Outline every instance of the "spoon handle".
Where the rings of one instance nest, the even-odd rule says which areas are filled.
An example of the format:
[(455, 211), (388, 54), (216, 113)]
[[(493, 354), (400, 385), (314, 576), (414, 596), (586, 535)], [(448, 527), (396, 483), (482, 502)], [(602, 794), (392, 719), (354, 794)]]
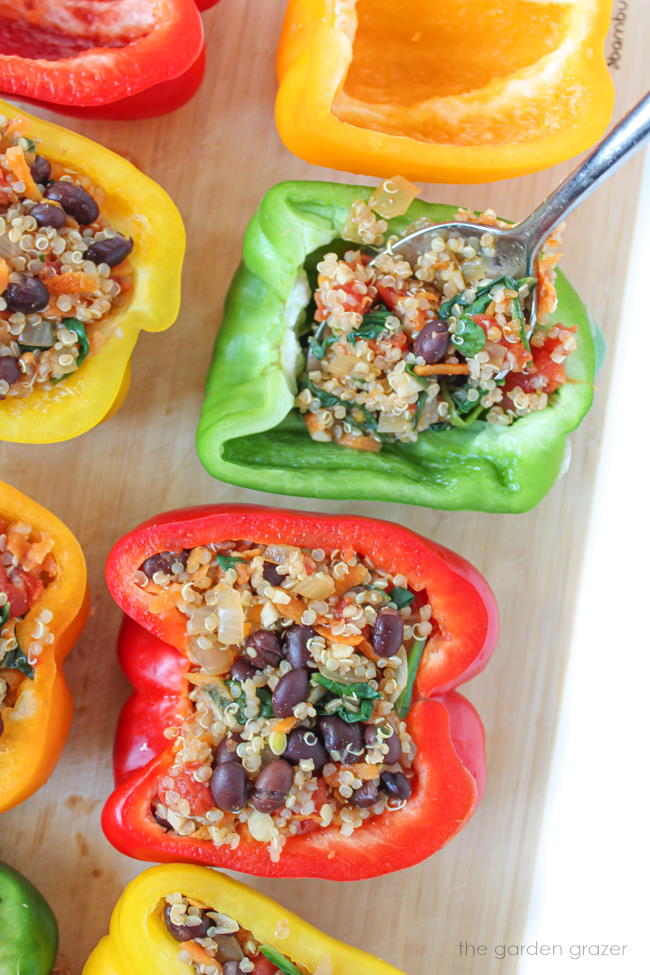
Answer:
[(524, 241), (531, 256), (554, 228), (637, 150), (642, 146), (650, 134), (650, 93), (648, 93), (614, 128), (596, 147), (583, 163), (567, 176), (559, 186), (524, 220), (516, 228), (517, 236)]

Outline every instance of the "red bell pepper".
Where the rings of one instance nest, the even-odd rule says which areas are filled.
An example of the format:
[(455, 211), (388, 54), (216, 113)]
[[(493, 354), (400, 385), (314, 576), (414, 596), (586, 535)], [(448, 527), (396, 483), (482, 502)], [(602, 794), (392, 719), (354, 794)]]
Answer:
[(71, 0), (44, 0), (35, 5), (28, 0), (0, 0), (0, 90), (10, 96), (68, 114), (91, 118), (130, 119), (156, 116), (175, 110), (191, 98), (201, 83), (206, 62), (203, 27), (199, 12), (215, 4), (217, 0), (121, 0), (94, 6), (90, 12)]
[[(105, 806), (102, 821), (107, 838), (122, 852), (141, 859), (160, 861), (195, 861), (263, 876), (303, 876), (352, 881), (383, 874), (421, 862), (449, 840), (471, 816), (482, 794), (485, 776), (484, 735), (480, 719), (470, 703), (451, 689), (483, 669), (494, 647), (498, 629), (497, 607), (486, 582), (474, 568), (452, 552), (400, 526), (369, 518), (286, 511), (252, 506), (223, 505), (174, 511), (154, 518), (123, 537), (112, 549), (107, 562), (107, 582), (115, 601), (129, 616), (120, 633), (119, 652), (122, 668), (137, 690), (124, 707), (117, 729), (114, 758), (117, 787)], [(427, 597), (438, 625), (423, 652), (406, 726), (416, 746), (414, 793), (402, 809), (371, 818), (348, 839), (332, 828), (290, 837), (277, 864), (271, 861), (263, 844), (243, 837), (236, 850), (168, 832), (155, 820), (151, 807), (159, 784), (172, 761), (172, 748), (163, 731), (190, 707), (188, 698), (185, 619), (175, 608), (156, 615), (147, 609), (151, 596), (135, 584), (135, 574), (145, 559), (156, 553), (236, 538), (328, 550), (347, 546), (366, 556), (386, 572), (405, 575), (411, 588)]]

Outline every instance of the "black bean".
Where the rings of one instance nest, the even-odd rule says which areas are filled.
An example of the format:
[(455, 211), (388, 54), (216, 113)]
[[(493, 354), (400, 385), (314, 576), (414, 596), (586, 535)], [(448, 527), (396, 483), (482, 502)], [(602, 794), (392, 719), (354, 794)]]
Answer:
[(247, 637), (244, 643), (244, 656), (256, 669), (262, 669), (268, 666), (276, 667), (282, 656), (279, 639), (276, 633), (270, 630), (260, 629)]
[(233, 761), (217, 765), (214, 770), (210, 782), (210, 791), (217, 806), (222, 809), (233, 812), (242, 809), (246, 803), (249, 792), (249, 784), (244, 767), (238, 762)]
[(40, 227), (51, 227), (57, 229), (61, 228), (65, 223), (66, 218), (64, 210), (59, 206), (50, 203), (42, 202), (35, 205), (30, 212)]
[(404, 625), (400, 616), (393, 610), (388, 609), (382, 611), (378, 616), (373, 628), (372, 638), (373, 648), (376, 654), (384, 659), (394, 656), (399, 650), (403, 640), (403, 633)]
[(27, 275), (21, 275), (19, 281), (9, 284), (3, 294), (6, 303), (9, 310), (26, 314), (42, 311), (49, 303), (49, 292), (44, 283), (37, 278)]
[(172, 936), (176, 941), (183, 942), (189, 941), (198, 938), (205, 938), (209, 929), (216, 923), (203, 912), (201, 916), (201, 923), (197, 925), (175, 924), (171, 919), (171, 905), (167, 904), (164, 911), (164, 918), (167, 929)]
[(351, 804), (360, 808), (364, 808), (375, 804), (379, 798), (378, 788), (375, 779), (364, 783), (360, 788), (356, 789), (348, 800)]
[(30, 167), (31, 176), (36, 183), (45, 186), (50, 178), (51, 174), (51, 164), (44, 156), (36, 155)]
[(306, 701), (308, 695), (309, 679), (308, 671), (304, 668), (297, 668), (286, 673), (279, 681), (273, 693), (272, 700), (273, 712), (276, 717), (282, 718), (291, 717), (296, 706)]
[(150, 580), (158, 571), (167, 574), (171, 574), (172, 566), (178, 562), (185, 567), (190, 550), (179, 550), (177, 551), (169, 551), (158, 553), (146, 559), (139, 568)]
[(99, 207), (91, 195), (82, 187), (67, 181), (57, 181), (48, 186), (45, 193), (46, 198), (59, 202), (66, 213), (73, 217), (81, 225), (88, 225), (94, 222), (99, 215)]
[[(384, 764), (388, 765), (392, 765), (398, 762), (402, 755), (402, 749), (399, 736), (391, 725), (388, 724), (380, 726), (382, 730), (382, 734), (379, 740), (381, 743), (388, 746), (388, 751), (384, 758)], [(364, 730), (364, 740), (367, 746), (374, 746), (377, 742), (377, 726), (370, 724), (366, 724)]]
[(311, 759), (314, 763), (314, 772), (318, 775), (328, 760), (328, 756), (316, 731), (303, 728), (295, 728), (289, 734), (286, 748), (282, 757), (296, 765), (302, 760)]
[(121, 263), (130, 254), (133, 249), (134, 244), (132, 239), (118, 234), (116, 236), (93, 242), (87, 249), (83, 257), (97, 265), (102, 264), (106, 264), (110, 267), (114, 267)]
[(275, 564), (267, 561), (265, 561), (263, 571), (263, 578), (274, 587), (281, 587), (286, 580), (286, 577), (279, 574)]
[(336, 715), (330, 715), (319, 718), (319, 725), (325, 747), (332, 760), (347, 764), (359, 761), (363, 751), (362, 731), (359, 723), (347, 723)]
[(155, 808), (152, 808), (153, 817), (156, 821), (163, 829), (167, 830), (171, 830), (173, 828), (169, 822), (161, 816), (156, 813)]
[(249, 679), (255, 672), (253, 665), (243, 658), (239, 656), (233, 664), (229, 675), (232, 680), (239, 682)]
[(297, 624), (292, 624), (285, 632), (283, 638), (283, 645), (284, 655), (293, 668), (304, 667), (311, 658), (310, 652), (307, 646), (308, 641), (316, 635), (314, 630), (310, 626)]
[(414, 342), (413, 351), (416, 356), (422, 357), (427, 364), (434, 364), (443, 359), (447, 351), (449, 343), (449, 334), (446, 324), (440, 320), (436, 320), (425, 325), (417, 335)]
[(4, 381), (10, 386), (18, 382), (23, 375), (19, 365), (18, 359), (12, 356), (4, 355), (0, 357), (0, 380)]
[(222, 739), (215, 751), (213, 761), (213, 769), (220, 765), (235, 761), (239, 763), (240, 759), (236, 752), (237, 746), (241, 739), (240, 735)]
[(282, 807), (292, 786), (294, 773), (291, 764), (282, 758), (278, 758), (264, 768), (255, 781), (251, 799), (251, 803), (256, 810), (262, 813), (273, 813)]
[(408, 799), (412, 792), (411, 786), (407, 777), (402, 772), (383, 772), (380, 777), (381, 789), (391, 798), (402, 800)]

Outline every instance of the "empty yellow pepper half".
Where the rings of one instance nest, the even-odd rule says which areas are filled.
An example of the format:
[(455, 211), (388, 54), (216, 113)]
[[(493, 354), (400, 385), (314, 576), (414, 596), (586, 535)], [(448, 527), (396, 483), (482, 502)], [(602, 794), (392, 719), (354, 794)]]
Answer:
[(603, 52), (611, 11), (611, 0), (503, 0), (498, 5), (477, 0), (306, 0), (289, 0), (278, 56), (279, 90), (275, 116), (281, 137), (291, 151), (312, 163), (386, 178), (397, 172), (411, 179), (433, 182), (475, 183), (503, 179), (547, 168), (586, 149), (602, 135), (612, 113), (614, 92)]
[(102, 194), (101, 212), (111, 227), (135, 241), (130, 260), (133, 271), (131, 288), (110, 317), (111, 331), (105, 345), (82, 363), (78, 369), (50, 389), (35, 389), (28, 396), (0, 398), (0, 441), (28, 443), (47, 443), (67, 440), (86, 432), (116, 411), (125, 397), (130, 382), (130, 359), (140, 331), (160, 331), (169, 327), (177, 316), (180, 303), (180, 278), (185, 245), (184, 226), (177, 208), (163, 189), (124, 158), (79, 134), (37, 118), (1, 100), (0, 113), (8, 119), (19, 117), (27, 120), (26, 135), (36, 142), (38, 153), (89, 178)]
[(261, 893), (209, 868), (183, 864), (170, 864), (151, 868), (140, 874), (126, 887), (113, 912), (109, 934), (101, 940), (85, 964), (82, 975), (150, 975), (154, 972), (169, 975), (188, 975), (190, 967), (179, 959), (179, 951), (183, 946), (168, 933), (162, 917), (165, 897), (177, 892), (234, 919), (261, 944), (287, 959), (295, 965), (300, 965), (313, 975), (405, 975), (400, 970), (374, 956), (345, 944), (325, 934)]

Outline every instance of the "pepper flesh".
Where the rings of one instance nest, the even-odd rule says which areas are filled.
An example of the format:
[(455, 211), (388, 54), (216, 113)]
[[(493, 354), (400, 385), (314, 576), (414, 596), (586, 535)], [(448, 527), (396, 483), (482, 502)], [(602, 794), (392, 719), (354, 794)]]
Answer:
[(335, 0), (289, 0), (277, 60), (280, 85), (276, 105), (276, 124), (286, 147), (311, 163), (386, 178), (398, 171), (408, 178), (430, 182), (474, 183), (503, 179), (549, 167), (586, 149), (602, 135), (612, 113), (614, 92), (603, 51), (612, 5), (610, 0), (574, 0), (570, 4), (508, 0), (497, 9), (480, 1), (451, 5), (443, 0), (403, 0), (397, 6), (389, 0), (356, 0), (352, 5)]
[(58, 567), (58, 577), (49, 584), (38, 601), (18, 624), (16, 632), (20, 644), (26, 646), (37, 616), (46, 608), (54, 615), (48, 626), (54, 640), (52, 644), (44, 646), (34, 670), (34, 679), (21, 681), (15, 706), (3, 710), (4, 731), (0, 734), (0, 812), (6, 811), (26, 799), (45, 783), (54, 768), (66, 740), (72, 717), (72, 702), (69, 690), (61, 669), (63, 661), (74, 645), (85, 623), (89, 612), (86, 567), (80, 546), (68, 528), (51, 513), (8, 484), (0, 481), (0, 511), (5, 518), (29, 524), (49, 535), (55, 542), (52, 552)]
[[(564, 464), (568, 433), (577, 427), (592, 403), (598, 332), (582, 302), (561, 272), (557, 278), (558, 306), (554, 319), (576, 328), (577, 349), (566, 362), (568, 381), (553, 397), (549, 408), (522, 418), (506, 429), (478, 421), (468, 428), (431, 431), (419, 435), (417, 444), (384, 446), (378, 454), (313, 441), (294, 406), (296, 376), (299, 371), (301, 353), (296, 335), (303, 312), (310, 300), (310, 288), (302, 267), (315, 250), (321, 253), (340, 238), (353, 201), (370, 197), (372, 188), (322, 182), (286, 182), (269, 190), (247, 229), (242, 263), (231, 285), (209, 375), (197, 436), (197, 451), (207, 471), (222, 480), (255, 489), (322, 498), (349, 498), (398, 501), (435, 508), (509, 512), (527, 511), (539, 502), (552, 486)], [(421, 217), (436, 223), (454, 218), (456, 207), (414, 201), (405, 215), (388, 221), (388, 234), (400, 233)]]
[[(268, 897), (220, 873), (197, 866), (174, 864), (153, 867), (144, 871), (127, 886), (117, 903), (111, 919), (110, 932), (97, 946), (84, 966), (82, 975), (148, 975), (152, 972), (164, 972), (170, 975), (184, 975), (188, 967), (178, 959), (180, 945), (168, 934), (160, 913), (160, 904), (167, 895), (180, 892), (238, 921), (243, 928), (250, 930), (258, 941), (275, 949), (312, 972), (323, 970), (338, 975), (404, 975), (400, 970), (376, 957), (332, 938)], [(287, 937), (279, 937), (277, 932), (287, 932)]]
[(27, 118), (29, 136), (38, 141), (39, 152), (51, 160), (60, 162), (85, 175), (107, 194), (101, 208), (111, 226), (136, 242), (130, 259), (133, 267), (133, 286), (127, 299), (111, 317), (113, 328), (107, 343), (72, 375), (49, 390), (38, 390), (23, 399), (8, 398), (0, 402), (0, 440), (24, 443), (48, 443), (71, 439), (89, 430), (117, 410), (125, 397), (130, 379), (130, 359), (140, 330), (155, 332), (168, 328), (176, 318), (180, 302), (180, 275), (185, 244), (185, 232), (179, 212), (162, 188), (117, 154), (71, 131), (36, 118), (4, 102), (0, 102), (0, 113), (9, 118)]
[[(480, 797), (484, 780), (484, 734), (479, 717), (465, 698), (449, 691), (485, 667), (496, 641), (498, 625), (495, 602), (483, 578), (459, 556), (399, 526), (371, 519), (293, 512), (247, 506), (214, 506), (167, 513), (141, 525), (115, 545), (107, 562), (107, 581), (115, 601), (132, 618), (123, 625), (118, 649), (122, 666), (137, 691), (124, 708), (118, 727), (114, 757), (117, 788), (105, 806), (102, 823), (109, 840), (123, 852), (139, 858), (162, 861), (193, 860), (264, 876), (311, 876), (349, 881), (382, 874), (420, 862), (449, 840), (472, 814)], [(152, 805), (158, 784), (172, 761), (172, 748), (162, 732), (190, 706), (184, 676), (188, 668), (184, 619), (176, 609), (154, 615), (148, 608), (152, 596), (134, 583), (134, 575), (149, 555), (240, 537), (262, 542), (331, 550), (348, 545), (387, 572), (405, 575), (411, 589), (425, 591), (439, 629), (427, 642), (415, 685), (415, 700), (407, 719), (408, 732), (414, 740), (416, 784), (412, 798), (396, 813), (386, 812), (363, 825), (360, 836), (344, 837), (332, 829), (290, 837), (277, 864), (269, 859), (264, 844), (243, 838), (236, 850), (187, 837), (169, 835), (153, 818)]]
[(24, 877), (6, 863), (0, 862), (0, 975), (49, 975), (55, 962), (58, 948), (58, 930), (56, 921), (50, 907), (36, 888)]
[(77, 4), (54, 0), (33, 7), (16, 0), (10, 4), (0, 1), (0, 91), (47, 108), (85, 117), (116, 119), (142, 118), (163, 114), (177, 109), (194, 95), (202, 80), (205, 63), (205, 48), (202, 22), (198, 12), (214, 5), (218, 0), (140, 0), (104, 5), (92, 15), (90, 22), (76, 11)]

